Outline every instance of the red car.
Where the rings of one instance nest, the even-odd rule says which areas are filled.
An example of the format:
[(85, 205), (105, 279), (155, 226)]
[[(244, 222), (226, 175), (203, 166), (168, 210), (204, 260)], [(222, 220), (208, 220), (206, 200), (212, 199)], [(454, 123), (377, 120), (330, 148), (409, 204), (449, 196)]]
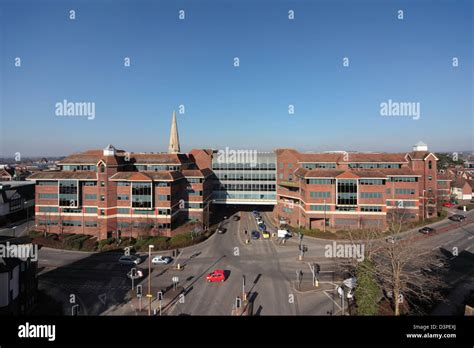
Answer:
[(443, 204), (443, 207), (451, 208), (455, 206), (453, 203), (447, 202)]
[(206, 280), (209, 282), (216, 282), (221, 281), (219, 282), (224, 282), (225, 278), (225, 275), (224, 270), (214, 270), (214, 271), (206, 276)]

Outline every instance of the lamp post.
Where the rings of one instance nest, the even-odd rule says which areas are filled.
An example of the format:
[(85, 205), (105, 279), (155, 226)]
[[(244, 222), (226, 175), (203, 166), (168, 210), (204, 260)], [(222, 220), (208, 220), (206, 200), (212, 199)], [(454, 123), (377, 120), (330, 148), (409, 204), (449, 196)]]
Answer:
[(426, 208), (425, 201), (425, 194), (426, 190), (423, 190), (422, 193), (422, 204), (423, 210), (422, 208), (423, 214), (422, 220), (424, 221), (425, 219), (425, 212)]
[(323, 229), (324, 234), (326, 231), (326, 201), (324, 198), (324, 214)]
[(148, 277), (148, 292), (147, 296), (149, 300), (148, 313), (149, 316), (151, 316), (151, 304), (152, 300), (151, 289), (151, 249), (155, 248), (154, 247), (154, 245), (149, 245), (149, 251), (148, 266), (149, 270)]

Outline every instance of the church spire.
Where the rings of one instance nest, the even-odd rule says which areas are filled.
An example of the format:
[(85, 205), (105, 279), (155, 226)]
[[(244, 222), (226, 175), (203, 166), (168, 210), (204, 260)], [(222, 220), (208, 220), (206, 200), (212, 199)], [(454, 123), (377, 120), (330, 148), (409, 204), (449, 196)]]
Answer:
[(174, 110), (173, 112), (172, 123), (171, 125), (170, 136), (168, 152), (171, 153), (179, 153), (180, 151), (179, 139), (178, 132), (176, 117), (176, 114)]

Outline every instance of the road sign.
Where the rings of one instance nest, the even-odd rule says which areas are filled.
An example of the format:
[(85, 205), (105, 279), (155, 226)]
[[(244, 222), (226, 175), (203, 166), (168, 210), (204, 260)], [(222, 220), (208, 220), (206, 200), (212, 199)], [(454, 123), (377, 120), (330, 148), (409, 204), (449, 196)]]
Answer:
[(172, 277), (173, 284), (174, 283), (178, 283), (179, 281), (179, 277), (176, 276)]
[(164, 300), (163, 299), (163, 294), (161, 291), (157, 293), (157, 299), (160, 301)]

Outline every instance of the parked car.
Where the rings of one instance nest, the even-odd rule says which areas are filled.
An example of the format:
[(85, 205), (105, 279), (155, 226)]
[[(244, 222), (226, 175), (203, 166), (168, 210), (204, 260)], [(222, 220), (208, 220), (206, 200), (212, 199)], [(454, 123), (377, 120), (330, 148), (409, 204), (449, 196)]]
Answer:
[(126, 265), (136, 265), (140, 264), (142, 260), (141, 259), (140, 257), (133, 255), (123, 255), (119, 258), (118, 262), (121, 264)]
[(214, 270), (214, 271), (210, 273), (206, 276), (206, 280), (209, 282), (224, 282), (225, 280), (225, 274), (224, 270)]
[(254, 231), (251, 232), (251, 239), (256, 240), (258, 240), (260, 238), (260, 234), (259, 232), (254, 230)]
[(259, 212), (255, 210), (253, 211), (252, 212), (253, 216), (255, 217), (259, 216)]
[(445, 202), (447, 203), (443, 203), (443, 207), (451, 208), (455, 206), (454, 204), (450, 202)]
[(152, 264), (169, 264), (172, 260), (172, 258), (168, 256), (155, 256), (152, 260)]
[(420, 233), (427, 234), (433, 233), (435, 230), (436, 229), (426, 226), (420, 229), (419, 230)]
[(456, 222), (461, 222), (465, 220), (467, 218), (463, 215), (459, 214), (455, 214), (451, 216), (450, 215), (449, 219)]
[(263, 231), (261, 234), (263, 239), (269, 239), (270, 237), (270, 233), (267, 231)]
[[(136, 270), (136, 271), (133, 277), (134, 281), (136, 279), (139, 279), (143, 277), (143, 271), (141, 270)], [(127, 273), (127, 277), (130, 279), (132, 279), (132, 270), (131, 270)]]
[(239, 221), (240, 219), (241, 218), (237, 215), (234, 215), (232, 219), (234, 220), (232, 221)]
[(386, 242), (394, 244), (395, 243), (396, 243), (403, 239), (399, 236), (388, 236), (390, 237), (386, 238)]
[(218, 226), (218, 229), (217, 227), (216, 231), (218, 234), (222, 234), (225, 233), (226, 229), (224, 227), (220, 226)]
[(266, 231), (266, 225), (264, 224), (258, 224), (258, 227), (259, 231)]

